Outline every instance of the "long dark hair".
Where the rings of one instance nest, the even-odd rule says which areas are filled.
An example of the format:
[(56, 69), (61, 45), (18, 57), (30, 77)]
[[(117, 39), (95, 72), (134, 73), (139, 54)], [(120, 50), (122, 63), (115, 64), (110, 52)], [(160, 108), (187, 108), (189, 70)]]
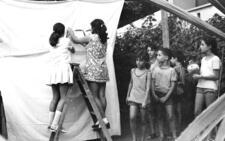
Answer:
[(108, 38), (107, 35), (108, 37), (107, 29), (105, 25), (103, 20), (99, 19), (96, 19), (92, 21), (91, 24), (92, 30), (92, 34), (98, 34), (101, 42), (103, 44), (105, 44)]
[(216, 38), (213, 37), (208, 35), (204, 35), (202, 38), (202, 39), (206, 44), (207, 46), (211, 46), (211, 52), (216, 55), (218, 55), (217, 43)]
[(54, 24), (53, 28), (53, 32), (50, 36), (49, 41), (50, 45), (54, 47), (57, 45), (59, 38), (63, 36), (65, 31), (65, 26), (61, 23), (58, 23)]

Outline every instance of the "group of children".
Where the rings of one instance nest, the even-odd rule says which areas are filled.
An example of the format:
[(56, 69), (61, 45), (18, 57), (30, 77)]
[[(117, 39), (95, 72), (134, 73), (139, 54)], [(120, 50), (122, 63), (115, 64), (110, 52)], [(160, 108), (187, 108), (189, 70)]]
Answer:
[(204, 56), (199, 64), (191, 61), (188, 67), (188, 71), (185, 71), (181, 54), (182, 52), (165, 48), (161, 48), (157, 50), (152, 47), (148, 47), (146, 52), (138, 53), (136, 59), (136, 68), (131, 69), (131, 77), (126, 100), (129, 106), (130, 116), (130, 127), (133, 141), (137, 141), (137, 135), (136, 130), (137, 124), (136, 119), (138, 115), (138, 111), (140, 111), (141, 123), (141, 141), (145, 140), (146, 125), (147, 121), (147, 114), (149, 118), (151, 135), (156, 136), (156, 129), (158, 129), (159, 137), (163, 141), (165, 137), (165, 124), (166, 122), (172, 135), (172, 140), (177, 139), (177, 130), (180, 130), (182, 118), (182, 102), (185, 92), (185, 73), (189, 73), (193, 79), (198, 82), (197, 87), (197, 91), (195, 101), (194, 112), (195, 116), (199, 115), (203, 110), (203, 103), (208, 106), (217, 98), (217, 90), (219, 75), (221, 64), (220, 60), (217, 55), (216, 50), (217, 47), (215, 38), (206, 35), (201, 39), (200, 50)]

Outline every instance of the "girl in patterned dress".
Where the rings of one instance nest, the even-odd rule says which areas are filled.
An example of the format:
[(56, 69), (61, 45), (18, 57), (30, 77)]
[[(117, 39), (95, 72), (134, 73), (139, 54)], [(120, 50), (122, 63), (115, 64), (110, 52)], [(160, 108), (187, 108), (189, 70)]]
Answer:
[(49, 74), (47, 85), (51, 86), (53, 93), (53, 97), (50, 104), (49, 111), (50, 109), (49, 116), (49, 124), (48, 129), (49, 129), (54, 132), (58, 129), (58, 125), (61, 115), (65, 101), (65, 97), (67, 93), (68, 89), (73, 82), (73, 76), (71, 68), (69, 62), (70, 64), (71, 58), (71, 53), (74, 53), (74, 49), (70, 44), (70, 39), (65, 37), (65, 26), (61, 23), (56, 23), (53, 27), (53, 32), (51, 35), (49, 39), (50, 44), (52, 47), (50, 51)]
[[(86, 43), (87, 55), (86, 66), (84, 76), (88, 83), (90, 89), (93, 95), (100, 112), (100, 113), (103, 118), (103, 120), (108, 128), (110, 126), (108, 121), (106, 117), (105, 116), (106, 104), (107, 106), (105, 95), (105, 91), (106, 83), (109, 79), (107, 66), (106, 63), (106, 55), (108, 34), (106, 33), (107, 29), (102, 19), (96, 19), (91, 22), (91, 28), (92, 34), (89, 36), (85, 36), (81, 38), (78, 38), (70, 28), (68, 30), (68, 34), (73, 42), (76, 43), (82, 44)], [(93, 127), (94, 128), (99, 128), (99, 123), (96, 119), (96, 122)]]
[(131, 69), (131, 78), (130, 83), (128, 89), (127, 98), (126, 100), (129, 105), (130, 109), (130, 127), (133, 141), (137, 141), (137, 137), (136, 132), (137, 123), (136, 119), (138, 114), (138, 111), (140, 111), (141, 119), (141, 126), (142, 130), (141, 141), (144, 141), (145, 134), (146, 128), (146, 105), (149, 104), (150, 83), (151, 79), (150, 71), (149, 70), (145, 68), (145, 66), (148, 60), (148, 55), (142, 53), (137, 56), (136, 63), (137, 68), (135, 68)]

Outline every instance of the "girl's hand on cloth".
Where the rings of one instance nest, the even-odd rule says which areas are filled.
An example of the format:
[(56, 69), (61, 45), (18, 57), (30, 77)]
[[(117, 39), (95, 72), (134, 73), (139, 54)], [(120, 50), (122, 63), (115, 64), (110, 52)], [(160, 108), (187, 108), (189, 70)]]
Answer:
[(67, 37), (69, 37), (73, 34), (75, 33), (73, 32), (72, 28), (68, 27), (67, 32)]

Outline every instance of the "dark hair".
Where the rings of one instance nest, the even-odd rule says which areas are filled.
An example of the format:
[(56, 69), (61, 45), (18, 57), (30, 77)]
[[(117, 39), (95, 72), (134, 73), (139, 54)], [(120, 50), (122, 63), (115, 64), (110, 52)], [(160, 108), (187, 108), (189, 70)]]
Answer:
[(139, 51), (136, 56), (136, 59), (139, 59), (144, 61), (147, 62), (149, 61), (149, 56), (147, 52), (145, 51)]
[(177, 59), (182, 65), (184, 62), (184, 56), (182, 51), (178, 50), (173, 50), (171, 51), (172, 57), (177, 58)]
[(211, 46), (211, 50), (213, 54), (218, 55), (217, 44), (216, 38), (213, 37), (208, 35), (204, 35), (202, 38), (202, 39), (206, 44), (207, 46)]
[(92, 34), (98, 34), (100, 39), (101, 43), (105, 44), (108, 38), (107, 35), (108, 37), (107, 31), (106, 33), (107, 29), (105, 25), (103, 20), (99, 19), (96, 19), (92, 21), (91, 24), (92, 30)]
[(161, 51), (164, 55), (168, 56), (168, 60), (170, 60), (172, 56), (171, 50), (168, 48), (160, 48), (159, 51)]
[(58, 23), (54, 24), (53, 28), (53, 32), (50, 36), (49, 41), (50, 45), (54, 47), (57, 45), (59, 38), (63, 36), (65, 31), (65, 26), (61, 23)]
[(158, 50), (157, 47), (153, 46), (154, 45), (151, 45), (147, 46), (147, 48), (151, 48), (151, 50), (157, 51)]

